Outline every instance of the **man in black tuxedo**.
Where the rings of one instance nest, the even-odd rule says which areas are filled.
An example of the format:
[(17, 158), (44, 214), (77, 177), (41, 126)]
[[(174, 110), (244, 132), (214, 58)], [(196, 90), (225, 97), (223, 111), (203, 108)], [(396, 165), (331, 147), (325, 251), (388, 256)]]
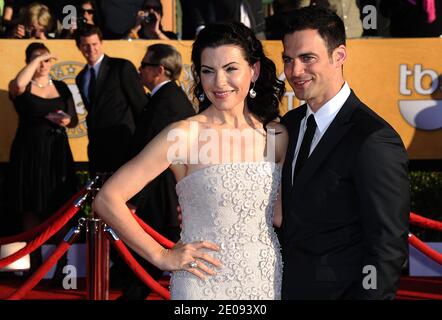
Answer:
[[(134, 157), (161, 131), (172, 123), (195, 115), (195, 111), (185, 92), (176, 84), (182, 69), (182, 60), (181, 55), (173, 46), (166, 44), (155, 44), (149, 46), (139, 69), (142, 83), (150, 90), (151, 96), (138, 123), (132, 142), (130, 152), (130, 157)], [(180, 232), (177, 209), (178, 201), (175, 189), (176, 182), (173, 173), (168, 169), (155, 179), (130, 201), (133, 206), (137, 207), (136, 214), (162, 235), (175, 242), (179, 240)], [(123, 295), (121, 299), (145, 299), (151, 290), (147, 287), (130, 272), (123, 286)], [(161, 278), (163, 272), (150, 264), (140, 257), (139, 261), (150, 274), (156, 279)]]
[(91, 175), (99, 173), (110, 173), (115, 171), (128, 160), (128, 147), (135, 129), (135, 124), (147, 102), (147, 98), (140, 81), (136, 69), (130, 61), (124, 59), (107, 57), (103, 52), (101, 31), (95, 25), (86, 25), (76, 31), (76, 45), (87, 60), (87, 64), (76, 78), (76, 82), (87, 110), (88, 110), (87, 120), (89, 142), (88, 149), (89, 163)]
[(408, 257), (407, 245), (409, 206), (408, 158), (403, 143), (392, 127), (360, 101), (349, 87), (343, 76), (343, 65), (346, 57), (345, 30), (342, 20), (330, 10), (314, 6), (296, 10), (283, 36), (284, 72), (298, 99), (307, 103), (287, 113), (283, 119), (290, 136), (283, 172), (282, 191), (283, 219), (281, 229), (284, 267), (282, 289), (282, 299), (394, 299), (402, 268)]

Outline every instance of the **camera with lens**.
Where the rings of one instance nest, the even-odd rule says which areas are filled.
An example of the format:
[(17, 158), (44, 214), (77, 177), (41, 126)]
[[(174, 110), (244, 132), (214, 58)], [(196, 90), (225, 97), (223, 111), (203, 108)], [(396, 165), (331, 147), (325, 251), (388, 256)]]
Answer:
[(24, 38), (30, 39), (35, 38), (41, 38), (42, 34), (44, 33), (45, 36), (48, 37), (48, 35), (47, 31), (43, 29), (41, 30), (39, 30), (33, 27), (29, 27), (31, 28), (25, 28), (25, 34)]
[(155, 14), (151, 13), (145, 12), (145, 16), (144, 14), (143, 19), (142, 21), (146, 24), (152, 24), (156, 22), (157, 20), (157, 18)]
[(87, 23), (87, 19), (85, 17), (81, 16), (82, 17), (77, 17), (76, 21), (77, 25), (77, 28), (80, 28), (86, 25)]

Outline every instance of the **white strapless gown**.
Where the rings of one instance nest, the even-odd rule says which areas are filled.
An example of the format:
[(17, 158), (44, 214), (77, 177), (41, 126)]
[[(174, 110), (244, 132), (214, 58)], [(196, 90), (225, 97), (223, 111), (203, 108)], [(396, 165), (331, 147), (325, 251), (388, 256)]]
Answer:
[(205, 281), (186, 271), (177, 271), (172, 273), (171, 282), (171, 298), (176, 300), (229, 299), (253, 300), (258, 299), (280, 299), (282, 272), (282, 262), (279, 243), (273, 225), (274, 204), (280, 184), (281, 170), (277, 164), (265, 161), (214, 165), (195, 171), (178, 182), (176, 188), (182, 212), (182, 224), (181, 241), (185, 243), (204, 240), (213, 242), (221, 248), (219, 252), (207, 250), (207, 252), (220, 260), (222, 264), (215, 276), (208, 275)]

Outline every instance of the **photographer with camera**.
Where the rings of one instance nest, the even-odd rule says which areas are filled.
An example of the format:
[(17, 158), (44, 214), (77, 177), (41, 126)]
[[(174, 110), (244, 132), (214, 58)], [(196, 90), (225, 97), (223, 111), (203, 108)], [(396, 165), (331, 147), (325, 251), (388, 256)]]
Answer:
[(58, 38), (65, 39), (72, 39), (75, 37), (74, 34), (77, 28), (81, 28), (87, 24), (91, 25), (95, 25), (101, 28), (101, 24), (100, 21), (98, 8), (96, 2), (93, 0), (81, 0), (79, 6), (78, 11), (78, 15), (73, 22), (71, 28), (67, 29), (62, 29)]
[(177, 35), (170, 31), (163, 31), (161, 23), (163, 12), (161, 1), (157, 0), (146, 0), (143, 4), (142, 9), (138, 12), (135, 25), (128, 34), (128, 39), (151, 39), (172, 40), (177, 39)]
[(94, 0), (82, 0), (80, 4), (79, 16), (79, 20), (81, 19), (82, 23), (85, 23), (93, 25), (98, 25), (98, 27), (100, 27), (98, 19), (98, 10), (97, 5)]
[(8, 38), (23, 39), (38, 39), (45, 40), (51, 37), (47, 34), (52, 30), (53, 22), (53, 18), (48, 7), (40, 3), (32, 3), (24, 8), (20, 13), (18, 19), (14, 21), (13, 26), (11, 30), (7, 36)]

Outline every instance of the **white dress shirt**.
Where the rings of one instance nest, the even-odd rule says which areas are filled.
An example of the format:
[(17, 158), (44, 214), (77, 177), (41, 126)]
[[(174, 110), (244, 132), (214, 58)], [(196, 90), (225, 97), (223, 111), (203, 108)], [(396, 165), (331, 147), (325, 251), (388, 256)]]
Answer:
[(307, 128), (307, 118), (313, 113), (317, 127), (311, 143), (310, 151), (309, 155), (311, 154), (330, 125), (342, 107), (345, 102), (348, 98), (351, 92), (347, 82), (345, 82), (343, 86), (339, 92), (331, 99), (325, 104), (315, 113), (311, 109), (307, 103), (307, 111), (305, 117), (301, 120), (297, 142), (294, 156), (292, 164), (292, 179), (297, 158), (305, 132)]

